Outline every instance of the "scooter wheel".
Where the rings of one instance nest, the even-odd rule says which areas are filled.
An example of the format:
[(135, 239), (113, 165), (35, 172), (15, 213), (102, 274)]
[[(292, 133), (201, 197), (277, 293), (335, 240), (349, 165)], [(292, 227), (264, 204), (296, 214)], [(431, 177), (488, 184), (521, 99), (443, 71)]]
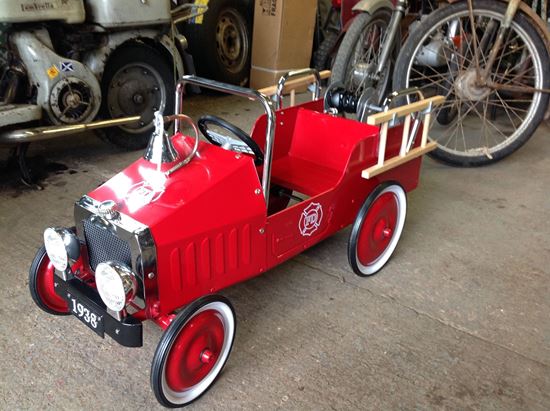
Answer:
[(236, 321), (233, 308), (228, 300), (221, 296), (211, 295), (199, 299), (189, 305), (179, 312), (173, 321), (165, 331), (155, 353), (152, 364), (151, 377), (151, 385), (157, 399), (163, 406), (173, 408), (185, 406), (197, 399), (210, 388), (222, 370), (229, 356), (235, 336)]
[(399, 184), (386, 182), (379, 185), (368, 197), (359, 212), (352, 228), (348, 245), (348, 260), (354, 272), (360, 276), (369, 276), (378, 272), (390, 258), (394, 251), (400, 238), (405, 221), (407, 204), (405, 191)]
[(155, 48), (145, 44), (131, 44), (122, 46), (113, 52), (106, 65), (102, 80), (102, 117), (107, 118), (118, 118), (138, 115), (142, 117), (138, 122), (121, 126), (103, 129), (103, 134), (108, 141), (119, 147), (130, 150), (140, 149), (146, 147), (154, 128), (154, 112), (159, 111), (165, 114), (172, 114), (174, 110), (174, 76), (171, 61)]

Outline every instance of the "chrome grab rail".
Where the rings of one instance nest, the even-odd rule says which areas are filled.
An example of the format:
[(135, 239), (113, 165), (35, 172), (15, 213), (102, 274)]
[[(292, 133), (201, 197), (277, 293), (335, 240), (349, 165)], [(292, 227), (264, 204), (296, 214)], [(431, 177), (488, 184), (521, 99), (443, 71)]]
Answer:
[[(217, 91), (248, 98), (251, 100), (259, 101), (263, 107), (267, 116), (266, 137), (266, 141), (264, 149), (264, 161), (262, 179), (262, 188), (267, 207), (269, 196), (272, 156), (275, 131), (275, 113), (272, 104), (267, 97), (255, 90), (227, 84), (191, 75), (184, 75), (177, 84), (176, 89), (176, 95), (175, 110), (176, 114), (182, 114), (184, 88), (186, 84), (191, 84)], [(175, 120), (175, 132), (180, 131), (180, 121), (177, 117)]]
[(273, 97), (275, 104), (275, 110), (282, 108), (282, 101), (283, 97), (282, 94), (286, 81), (294, 77), (299, 77), (309, 75), (313, 75), (315, 78), (315, 89), (312, 95), (312, 100), (317, 100), (320, 96), (320, 88), (321, 78), (319, 73), (316, 69), (310, 68), (303, 69), (286, 72), (278, 81), (276, 94)]

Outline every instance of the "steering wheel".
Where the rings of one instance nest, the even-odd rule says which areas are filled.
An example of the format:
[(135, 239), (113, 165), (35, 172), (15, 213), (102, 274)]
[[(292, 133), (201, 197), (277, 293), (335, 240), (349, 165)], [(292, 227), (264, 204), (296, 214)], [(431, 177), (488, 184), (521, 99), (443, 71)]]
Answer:
[[(249, 154), (254, 156), (254, 164), (259, 165), (263, 164), (264, 158), (264, 154), (256, 142), (246, 133), (238, 127), (219, 117), (212, 115), (205, 115), (200, 118), (197, 123), (200, 130), (203, 135), (211, 144), (222, 147), (222, 148), (240, 153)], [(238, 138), (236, 139), (216, 132), (208, 128), (208, 124), (215, 125), (228, 131), (234, 136)]]

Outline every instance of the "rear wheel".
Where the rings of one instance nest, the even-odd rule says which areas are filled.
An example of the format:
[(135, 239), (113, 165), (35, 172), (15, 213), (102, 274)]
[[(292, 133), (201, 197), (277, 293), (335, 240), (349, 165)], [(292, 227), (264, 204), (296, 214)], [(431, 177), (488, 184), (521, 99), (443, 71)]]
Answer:
[(390, 85), (391, 70), (397, 54), (397, 42), (393, 45), (394, 49), (390, 56), (390, 61), (378, 78), (374, 77), (382, 48), (382, 44), (391, 16), (391, 11), (386, 9), (379, 9), (372, 14), (361, 12), (354, 19), (349, 29), (346, 33), (339, 47), (332, 69), (330, 83), (342, 83), (347, 91), (351, 91), (357, 98), (367, 91), (370, 103), (379, 104), (383, 100), (389, 89)]
[(348, 245), (348, 260), (354, 272), (360, 276), (369, 276), (378, 272), (386, 263), (394, 252), (401, 235), (405, 221), (407, 204), (405, 191), (400, 185), (393, 183), (382, 183), (368, 197), (359, 212), (352, 228)]
[(236, 324), (234, 310), (226, 298), (219, 296), (207, 296), (197, 300), (179, 312), (162, 336), (154, 356), (151, 373), (151, 385), (158, 401), (164, 406), (173, 408), (187, 405), (198, 398), (209, 389), (222, 370), (229, 356), (234, 339)]
[(54, 283), (55, 269), (48, 256), (45, 247), (41, 246), (37, 252), (32, 262), (29, 272), (29, 290), (32, 298), (36, 305), (44, 311), (50, 314), (57, 315), (69, 315), (68, 303), (55, 293)]
[(332, 65), (334, 58), (334, 50), (339, 38), (339, 33), (331, 31), (329, 31), (325, 36), (323, 40), (314, 54), (313, 59), (313, 67), (319, 71), (330, 69)]
[(120, 147), (131, 150), (143, 148), (147, 145), (154, 127), (153, 120), (155, 111), (159, 111), (167, 115), (173, 114), (174, 108), (174, 87), (173, 70), (169, 61), (161, 54), (153, 48), (144, 44), (131, 44), (116, 50), (106, 66), (102, 81), (102, 91), (103, 95), (102, 108), (103, 117), (116, 119), (122, 117), (140, 115), (141, 119), (138, 123), (104, 129), (104, 133), (107, 140)]

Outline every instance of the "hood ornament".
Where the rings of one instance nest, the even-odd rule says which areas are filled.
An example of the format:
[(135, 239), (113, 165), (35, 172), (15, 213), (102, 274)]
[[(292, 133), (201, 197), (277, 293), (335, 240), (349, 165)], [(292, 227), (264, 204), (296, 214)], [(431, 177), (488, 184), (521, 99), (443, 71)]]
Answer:
[(144, 158), (152, 163), (160, 166), (161, 164), (174, 162), (177, 159), (178, 155), (168, 135), (164, 129), (164, 118), (160, 111), (156, 111), (154, 114), (154, 121), (155, 129), (152, 135), (144, 155)]

